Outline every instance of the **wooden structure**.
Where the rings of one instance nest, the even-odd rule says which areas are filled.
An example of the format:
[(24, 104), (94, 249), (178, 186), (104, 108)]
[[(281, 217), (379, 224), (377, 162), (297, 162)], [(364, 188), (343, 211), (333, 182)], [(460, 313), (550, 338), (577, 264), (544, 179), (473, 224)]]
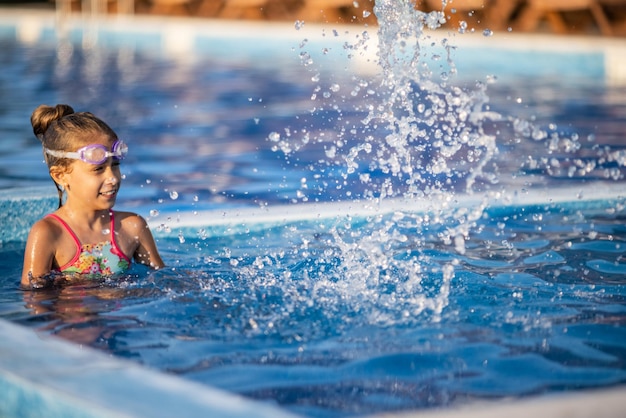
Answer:
[(563, 34), (570, 32), (570, 28), (566, 23), (562, 15), (563, 12), (578, 11), (586, 11), (590, 13), (600, 32), (604, 35), (613, 35), (613, 30), (612, 25), (604, 11), (600, 5), (596, 0), (526, 0), (527, 5), (522, 11), (517, 21), (517, 28), (523, 31), (532, 31), (536, 30), (541, 20), (546, 19), (554, 32)]
[[(560, 34), (576, 32), (597, 32), (603, 35), (626, 35), (626, 0), (447, 0), (445, 9), (441, 0), (413, 0), (416, 8), (425, 11), (439, 10), (443, 12), (450, 28), (460, 29), (467, 24), (467, 30), (480, 30), (489, 29), (496, 31), (512, 29), (518, 32), (529, 32), (547, 29)], [(95, 15), (103, 13), (145, 13), (167, 15), (178, 15), (232, 19), (301, 20), (308, 22), (339, 23), (377, 23), (373, 12), (374, 0), (55, 0), (60, 15), (80, 10), (84, 15)]]
[(353, 0), (305, 0), (301, 9), (297, 12), (298, 18), (305, 21), (322, 22), (337, 22), (342, 20), (341, 8), (346, 7), (352, 7), (353, 4)]

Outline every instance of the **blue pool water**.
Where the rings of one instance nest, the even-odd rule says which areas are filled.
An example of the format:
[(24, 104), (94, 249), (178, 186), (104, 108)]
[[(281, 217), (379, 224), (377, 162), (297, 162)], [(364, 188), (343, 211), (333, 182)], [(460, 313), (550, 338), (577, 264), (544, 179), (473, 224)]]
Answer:
[[(270, 403), (305, 416), (344, 416), (464, 405), (471, 402), (610, 387), (626, 383), (626, 279), (625, 244), (626, 87), (606, 82), (606, 62), (597, 49), (558, 53), (558, 60), (548, 51), (490, 49), (488, 37), (479, 46), (451, 49), (458, 71), (455, 75), (445, 57), (446, 40), (424, 34), (423, 66), (407, 71), (402, 57), (392, 67), (397, 84), (376, 68), (376, 57), (359, 44), (376, 30), (311, 29), (319, 38), (291, 26), (261, 49), (248, 38), (197, 38), (185, 52), (154, 51), (156, 34), (99, 36), (101, 46), (85, 48), (43, 40), (36, 43), (17, 42), (9, 23), (0, 40), (0, 110), (2, 117), (0, 151), (0, 202), (3, 229), (0, 250), (1, 318), (191, 380)], [(18, 291), (24, 240), (30, 223), (54, 207), (53, 187), (43, 166), (40, 146), (31, 133), (28, 118), (37, 104), (65, 102), (103, 117), (132, 146), (118, 207), (136, 211), (148, 218), (168, 267), (155, 273), (136, 267), (122, 280), (81, 283), (35, 292)], [(433, 109), (435, 116), (410, 119)], [(538, 63), (525, 72), (530, 56)], [(451, 43), (464, 41), (448, 34)]]

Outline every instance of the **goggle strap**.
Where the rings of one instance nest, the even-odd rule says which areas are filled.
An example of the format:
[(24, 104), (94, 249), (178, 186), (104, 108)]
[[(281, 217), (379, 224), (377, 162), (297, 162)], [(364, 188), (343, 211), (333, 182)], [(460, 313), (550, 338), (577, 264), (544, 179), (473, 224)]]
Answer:
[(46, 148), (45, 147), (45, 152), (50, 155), (59, 158), (81, 159), (81, 154), (77, 152), (69, 152), (54, 150)]

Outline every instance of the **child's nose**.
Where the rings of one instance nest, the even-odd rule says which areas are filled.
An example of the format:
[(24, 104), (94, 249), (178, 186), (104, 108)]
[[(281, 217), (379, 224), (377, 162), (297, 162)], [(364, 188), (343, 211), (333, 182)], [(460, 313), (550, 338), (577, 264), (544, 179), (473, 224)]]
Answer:
[(119, 174), (114, 171), (112, 167), (108, 167), (107, 170), (107, 176), (105, 181), (110, 184), (116, 184), (120, 181), (120, 177)]

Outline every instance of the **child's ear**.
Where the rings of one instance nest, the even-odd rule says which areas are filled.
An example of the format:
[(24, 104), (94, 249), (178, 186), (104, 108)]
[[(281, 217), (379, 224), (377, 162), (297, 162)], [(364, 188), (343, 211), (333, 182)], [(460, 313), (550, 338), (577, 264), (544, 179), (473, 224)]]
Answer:
[(55, 182), (56, 183), (61, 185), (65, 184), (65, 178), (67, 171), (66, 169), (59, 166), (53, 166), (49, 168), (50, 175)]

